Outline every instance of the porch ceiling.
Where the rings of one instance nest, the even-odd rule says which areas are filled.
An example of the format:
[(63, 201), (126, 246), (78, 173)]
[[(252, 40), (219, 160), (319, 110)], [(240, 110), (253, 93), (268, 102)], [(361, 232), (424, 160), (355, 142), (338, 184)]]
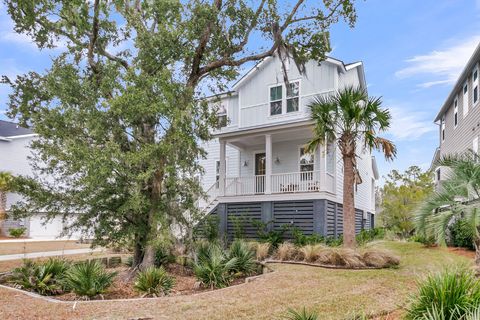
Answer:
[(237, 148), (244, 149), (250, 148), (254, 146), (265, 146), (265, 135), (270, 134), (272, 138), (272, 143), (298, 140), (302, 139), (309, 140), (312, 136), (312, 126), (305, 126), (298, 128), (277, 130), (269, 132), (258, 133), (254, 133), (226, 139), (227, 144), (231, 145)]

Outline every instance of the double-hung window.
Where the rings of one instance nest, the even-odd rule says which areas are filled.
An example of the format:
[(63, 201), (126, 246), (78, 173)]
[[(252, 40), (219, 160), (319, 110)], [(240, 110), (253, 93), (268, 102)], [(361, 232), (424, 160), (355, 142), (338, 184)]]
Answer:
[(220, 128), (225, 127), (227, 126), (228, 122), (227, 110), (224, 105), (220, 105), (218, 109), (217, 114), (218, 124)]
[(456, 128), (458, 124), (458, 98), (455, 98), (454, 103), (454, 128)]
[(277, 115), (282, 114), (282, 103), (283, 105), (282, 91), (283, 85), (278, 85), (280, 86), (271, 87), (270, 90), (270, 115)]
[(465, 83), (462, 90), (463, 92), (463, 116), (465, 117), (468, 113), (469, 109), (468, 92), (468, 82), (465, 82)]
[(291, 82), (288, 84), (287, 91), (287, 113), (290, 112), (294, 112), (299, 110), (299, 82), (297, 81), (295, 82)]
[(442, 116), (441, 125), (441, 141), (443, 142), (445, 139), (445, 116)]
[(312, 153), (307, 153), (305, 149), (306, 148), (301, 147), (300, 150), (300, 159), (299, 163), (300, 167), (301, 180), (312, 180), (313, 176), (314, 166), (314, 154)]
[(473, 103), (474, 107), (479, 101), (479, 99), (480, 91), (479, 93), (480, 87), (480, 77), (479, 70), (478, 66), (477, 66), (474, 71), (472, 77), (472, 81)]

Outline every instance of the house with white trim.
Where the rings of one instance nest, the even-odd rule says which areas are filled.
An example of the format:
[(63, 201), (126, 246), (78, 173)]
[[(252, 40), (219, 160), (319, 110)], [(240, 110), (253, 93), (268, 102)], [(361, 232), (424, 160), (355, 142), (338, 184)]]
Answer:
[[(31, 154), (30, 143), (38, 136), (29, 128), (24, 128), (15, 123), (7, 121), (0, 120), (0, 171), (7, 171), (14, 175), (32, 176), (33, 172), (28, 159)], [(0, 230), (0, 235), (8, 235), (9, 229), (22, 227), (26, 228), (25, 236), (34, 239), (55, 239), (59, 238), (65, 223), (60, 217), (54, 219), (44, 224), (44, 213), (37, 213), (26, 219), (15, 220), (10, 217), (3, 224), (2, 230)], [(12, 192), (7, 194), (7, 215), (8, 215), (10, 207), (18, 201), (22, 199), (20, 195)], [(70, 239), (78, 239), (80, 235), (73, 235)]]
[[(199, 162), (206, 170), (201, 182), (208, 198), (199, 204), (202, 209), (218, 217), (221, 235), (231, 237), (240, 220), (246, 237), (255, 237), (255, 231), (250, 220), (264, 221), (270, 229), (282, 228), (285, 224), (298, 228), (305, 234), (316, 233), (325, 236), (337, 236), (342, 234), (343, 171), (341, 155), (336, 143), (321, 147), (313, 154), (306, 154), (305, 145), (311, 140), (313, 126), (308, 107), (314, 97), (331, 94), (338, 90), (348, 86), (366, 87), (364, 67), (362, 61), (348, 64), (333, 58), (328, 58), (321, 63), (310, 61), (305, 64), (305, 72), (299, 72), (295, 63), (289, 60), (285, 61), (288, 83), (284, 79), (282, 63), (278, 55), (261, 61), (233, 85), (232, 91), (208, 98), (211, 107), (217, 109), (219, 120), (223, 126), (213, 132), (214, 139), (202, 145), (209, 155)], [(378, 175), (375, 159), (369, 151), (359, 148), (357, 161), (362, 181), (355, 189), (356, 231), (373, 227), (375, 212), (375, 185)]]

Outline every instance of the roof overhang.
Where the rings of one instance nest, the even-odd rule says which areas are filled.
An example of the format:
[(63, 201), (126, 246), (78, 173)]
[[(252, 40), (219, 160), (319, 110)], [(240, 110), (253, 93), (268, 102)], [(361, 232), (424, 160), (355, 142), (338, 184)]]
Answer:
[(440, 148), (436, 148), (434, 155), (431, 162), (429, 170), (432, 171), (436, 169), (435, 165), (440, 158)]
[(476, 48), (472, 56), (467, 63), (467, 64), (460, 75), (454, 87), (450, 93), (442, 107), (435, 118), (434, 123), (440, 120), (442, 116), (446, 111), (451, 106), (453, 102), (455, 97), (462, 87), (466, 79), (472, 70), (480, 59), (480, 42)]
[(11, 139), (7, 137), (4, 137), (0, 136), (0, 141), (4, 141), (9, 142), (11, 141)]

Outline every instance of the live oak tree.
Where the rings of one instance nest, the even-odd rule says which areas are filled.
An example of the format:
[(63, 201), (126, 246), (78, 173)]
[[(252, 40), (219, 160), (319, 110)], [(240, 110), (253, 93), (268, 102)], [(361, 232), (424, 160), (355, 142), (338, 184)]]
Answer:
[(318, 146), (333, 143), (337, 144), (342, 156), (343, 168), (343, 240), (344, 246), (351, 248), (355, 247), (355, 210), (354, 185), (363, 183), (357, 165), (358, 152), (365, 149), (369, 151), (375, 149), (381, 151), (387, 160), (393, 159), (396, 154), (396, 147), (392, 142), (377, 135), (387, 130), (390, 125), (391, 116), (387, 109), (382, 108), (381, 98), (369, 97), (366, 89), (353, 87), (346, 87), (329, 96), (319, 96), (309, 105), (311, 112), (311, 117), (314, 122), (314, 136), (307, 146), (308, 152), (313, 152)]
[(153, 242), (159, 228), (168, 228), (173, 222), (186, 223), (196, 214), (195, 203), (201, 190), (197, 176), (202, 172), (196, 160), (206, 154), (199, 146), (199, 141), (210, 139), (209, 130), (215, 123), (215, 108), (209, 108), (203, 98), (206, 92), (225, 90), (225, 84), (237, 77), (241, 66), (278, 54), (282, 60), (292, 56), (301, 72), (305, 62), (311, 58), (321, 63), (329, 49), (329, 27), (342, 19), (352, 28), (356, 19), (353, 0), (338, 0), (278, 2), (274, 0), (249, 1), (245, 0), (152, 0), (148, 1), (62, 0), (5, 0), (6, 5), (17, 32), (29, 35), (40, 49), (56, 47), (60, 54), (52, 58), (51, 67), (43, 73), (32, 72), (14, 79), (3, 78), (13, 89), (9, 105), (9, 115), (33, 126), (40, 137), (33, 143), (37, 176), (35, 180), (24, 178), (19, 184), (28, 201), (16, 208), (18, 212), (41, 210), (50, 218), (56, 215), (75, 218), (67, 231), (80, 230), (93, 232), (96, 243), (102, 245), (120, 243), (132, 239), (134, 244), (134, 264), (143, 268), (153, 264), (154, 253)]

